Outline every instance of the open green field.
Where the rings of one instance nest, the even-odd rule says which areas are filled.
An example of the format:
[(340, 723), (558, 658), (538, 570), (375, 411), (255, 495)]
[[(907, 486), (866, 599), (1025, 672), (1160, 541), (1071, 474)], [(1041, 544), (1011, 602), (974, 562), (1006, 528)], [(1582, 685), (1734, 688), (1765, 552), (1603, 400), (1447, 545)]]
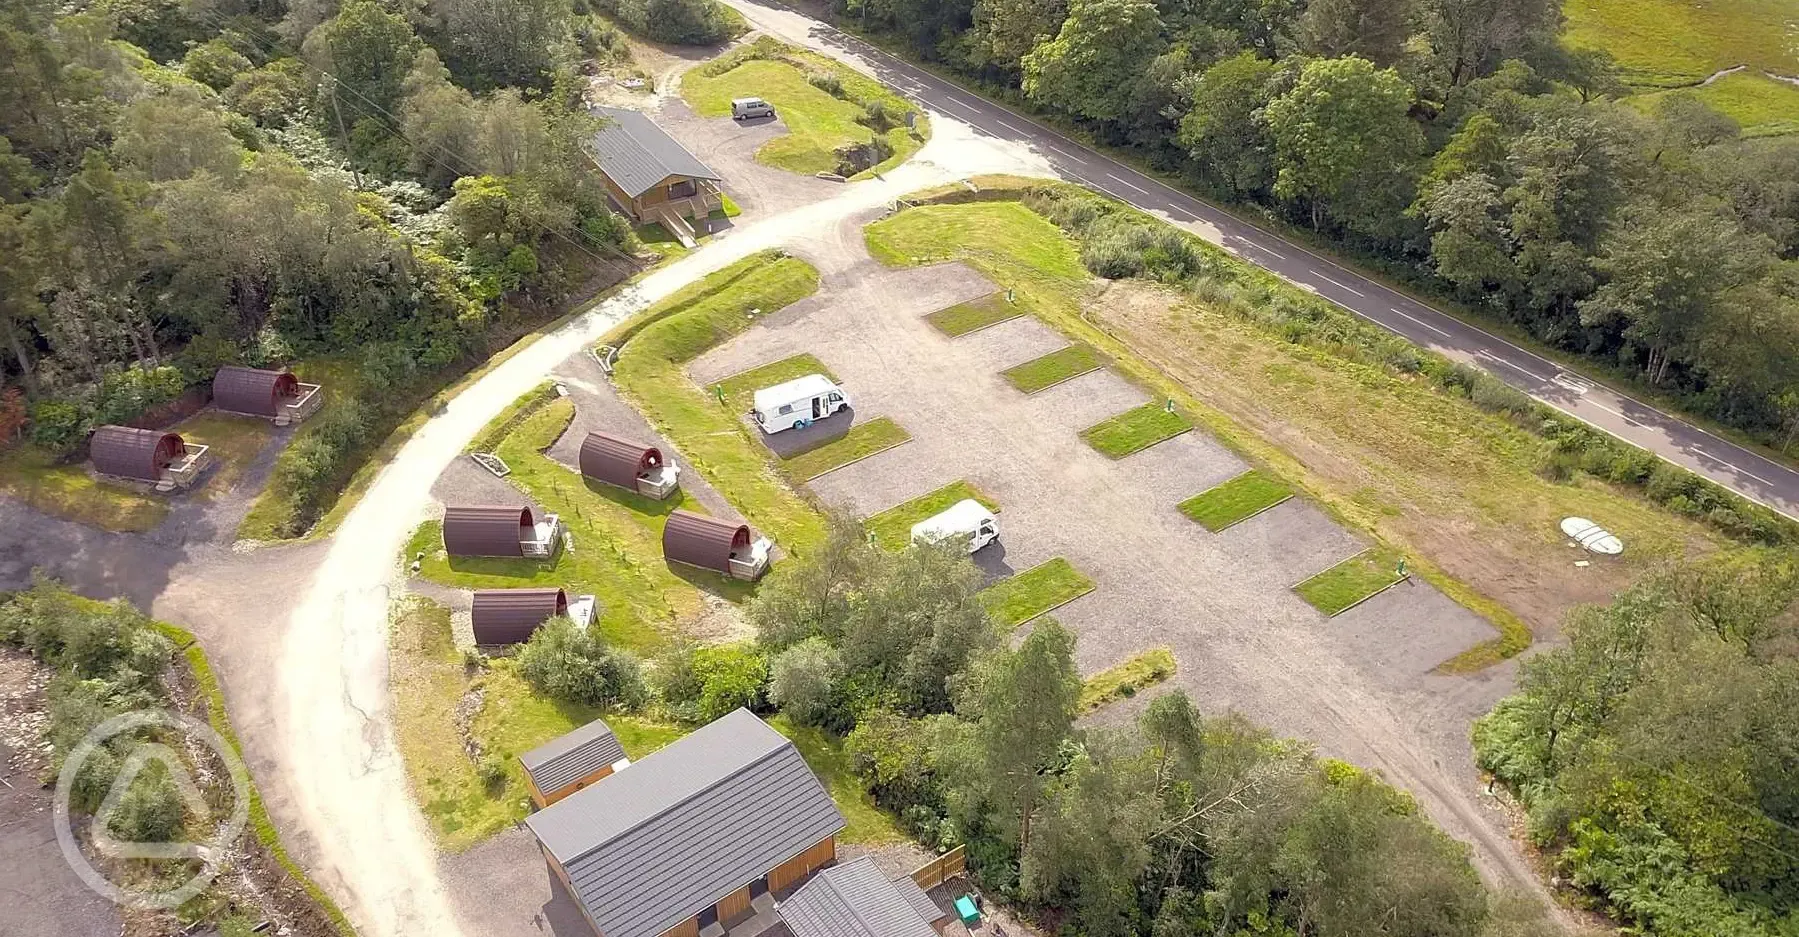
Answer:
[(1095, 584), (1064, 558), (1058, 557), (1018, 573), (987, 588), (980, 593), (982, 603), (994, 620), (1003, 628), (1015, 627), (1091, 591)]
[(1001, 372), (1003, 379), (1025, 394), (1032, 394), (1098, 369), (1104, 364), (1091, 347), (1077, 343), (1023, 363)]
[(1117, 415), (1085, 429), (1080, 434), (1081, 438), (1098, 451), (1110, 458), (1119, 459), (1190, 430), (1193, 424), (1177, 410), (1171, 411), (1162, 404), (1151, 402)]
[(1652, 88), (1695, 83), (1717, 71), (1740, 64), (1789, 75), (1799, 74), (1799, 19), (1790, 0), (1569, 0), (1564, 5), (1567, 42), (1573, 45), (1606, 48), (1614, 55), (1628, 83)]
[(1000, 512), (999, 503), (967, 481), (959, 480), (936, 490), (881, 512), (867, 519), (864, 526), (877, 545), (890, 550), (899, 550), (909, 545), (912, 526), (947, 509), (963, 500), (975, 500), (996, 514)]
[(911, 437), (905, 429), (889, 418), (881, 417), (856, 424), (843, 436), (784, 459), (785, 468), (799, 480), (806, 481), (909, 441)]
[[(916, 119), (917, 130), (905, 128), (902, 115), (915, 109), (888, 88), (827, 58), (791, 49), (778, 58), (752, 58), (716, 74), (704, 65), (683, 75), (680, 90), (683, 98), (701, 117), (729, 117), (733, 98), (756, 96), (771, 102), (789, 132), (764, 144), (756, 153), (756, 160), (778, 168), (806, 175), (839, 171), (838, 148), (872, 142), (877, 135), (861, 102), (879, 101), (892, 125), (878, 134), (892, 148), (892, 155), (870, 171), (883, 171), (897, 165), (921, 147), (928, 137), (928, 123), (921, 113)], [(829, 75), (841, 85), (844, 96), (836, 96), (808, 82), (808, 74)], [(728, 66), (731, 60), (721, 60), (718, 65)]]
[(824, 528), (818, 512), (770, 470), (766, 447), (751, 438), (741, 419), (686, 376), (682, 365), (755, 323), (746, 313), (753, 308), (768, 314), (816, 291), (818, 272), (804, 261), (767, 252), (741, 260), (675, 293), (604, 339), (623, 346), (613, 378), (621, 391), (666, 439), (756, 527), (789, 550), (801, 551), (823, 540)]
[(1183, 514), (1213, 532), (1221, 531), (1239, 522), (1285, 501), (1293, 495), (1291, 487), (1281, 480), (1258, 470), (1252, 469), (1181, 503), (1178, 508)]
[(1745, 137), (1773, 136), (1799, 133), (1799, 86), (1773, 79), (1752, 70), (1725, 75), (1707, 86), (1636, 95), (1627, 100), (1644, 111), (1651, 111), (1669, 94), (1691, 94), (1715, 110), (1732, 118), (1741, 126)]
[(1401, 577), (1396, 570), (1400, 558), (1394, 551), (1372, 547), (1294, 586), (1294, 592), (1328, 617), (1336, 615), (1400, 581)]
[(1137, 692), (1171, 677), (1176, 672), (1176, 660), (1171, 650), (1162, 646), (1144, 651), (1123, 662), (1091, 675), (1084, 680), (1077, 711), (1085, 713), (1098, 709), (1112, 702), (1132, 696)]
[(520, 421), (496, 448), (512, 470), (507, 480), (521, 489), (521, 500), (527, 499), (561, 516), (574, 538), (575, 550), (559, 550), (552, 559), (513, 557), (449, 557), (443, 552), (441, 522), (428, 522), (416, 530), (406, 546), (406, 561), (424, 552), (420, 575), (434, 582), (462, 588), (562, 587), (572, 594), (595, 594), (602, 606), (597, 625), (609, 643), (643, 652), (655, 651), (678, 630), (679, 623), (700, 614), (705, 604), (702, 591), (735, 601), (748, 594), (751, 585), (702, 570), (670, 566), (661, 559), (661, 530), (668, 514), (677, 508), (705, 511), (679, 492), (662, 502), (586, 479), (544, 455), (540, 450), (556, 441), (572, 418), (575, 404), (567, 398), (554, 398)]
[(926, 316), (926, 320), (949, 337), (962, 336), (1025, 314), (1025, 310), (1015, 302), (1007, 300), (1004, 291), (997, 291), (984, 297), (936, 311)]
[(716, 386), (723, 391), (727, 405), (733, 413), (744, 414), (752, 408), (755, 391), (812, 374), (821, 374), (835, 382), (837, 378), (818, 358), (806, 352), (791, 357), (760, 366), (723, 379)]

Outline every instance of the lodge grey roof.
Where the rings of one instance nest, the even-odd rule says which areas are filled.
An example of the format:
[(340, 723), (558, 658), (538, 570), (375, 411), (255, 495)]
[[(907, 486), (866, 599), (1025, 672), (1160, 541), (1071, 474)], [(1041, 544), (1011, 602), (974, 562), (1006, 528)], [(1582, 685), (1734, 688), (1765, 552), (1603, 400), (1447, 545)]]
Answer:
[(540, 791), (549, 794), (603, 767), (613, 765), (626, 758), (624, 750), (613, 732), (603, 720), (596, 719), (587, 724), (522, 755), (519, 760)]
[(824, 870), (777, 907), (777, 912), (794, 937), (937, 937), (929, 923), (945, 916), (910, 878), (890, 880), (878, 869), (871, 858), (867, 856)]
[(608, 122), (590, 141), (593, 157), (609, 178), (633, 199), (672, 175), (677, 175), (717, 181), (720, 177), (640, 111), (621, 108), (595, 107), (594, 111)]
[(605, 937), (656, 937), (846, 826), (842, 815), (793, 744), (746, 710), (740, 709), (527, 818), (528, 825), (548, 853), (564, 868), (577, 898)]

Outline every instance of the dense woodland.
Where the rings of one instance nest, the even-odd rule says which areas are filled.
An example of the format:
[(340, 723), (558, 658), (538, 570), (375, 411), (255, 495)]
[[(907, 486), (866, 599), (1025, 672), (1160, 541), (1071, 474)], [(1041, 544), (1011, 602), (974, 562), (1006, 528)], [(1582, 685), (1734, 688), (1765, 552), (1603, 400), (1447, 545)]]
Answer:
[(1603, 908), (1657, 937), (1759, 937), (1799, 933), (1799, 720), (1799, 570), (1790, 554), (1752, 554), (1716, 559), (1666, 573), (1623, 593), (1609, 606), (1578, 609), (1567, 622), (1568, 645), (1525, 662), (1518, 692), (1476, 725), (1475, 740), (1481, 763), (1520, 794), (1529, 811), (1531, 835), (1554, 852), (1559, 873)]
[(1733, 122), (1689, 95), (1669, 95), (1651, 115), (1616, 99), (1622, 92), (1607, 54), (1561, 47), (1559, 0), (831, 0), (846, 23), (890, 34), (921, 56), (1184, 176), (1213, 195), (1265, 211), (1417, 284), (1673, 395), (1693, 409), (1786, 448), (1799, 431), (1799, 138), (1743, 140)]
[(205, 380), (221, 362), (278, 365), (323, 355), (347, 360), (358, 400), (326, 415), (328, 423), (284, 469), (302, 501), (320, 501), (354, 466), (354, 455), (396, 419), (392, 407), (490, 351), (490, 344), (552, 315), (628, 243), (629, 227), (607, 210), (597, 175), (579, 146), (595, 125), (581, 105), (576, 65), (587, 47), (619, 41), (603, 22), (573, 12), (564, 0), (435, 0), (431, 3), (108, 0), (68, 7), (22, 0), (0, 14), (0, 341), (5, 380), (29, 396), (29, 441), (53, 452), (70, 450), (96, 423), (125, 421)]

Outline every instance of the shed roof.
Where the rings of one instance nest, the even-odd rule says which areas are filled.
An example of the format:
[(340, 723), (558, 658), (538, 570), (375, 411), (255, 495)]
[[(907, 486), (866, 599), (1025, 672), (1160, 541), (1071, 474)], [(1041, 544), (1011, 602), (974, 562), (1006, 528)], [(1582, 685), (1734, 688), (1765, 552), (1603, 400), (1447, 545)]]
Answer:
[(839, 388), (827, 375), (811, 374), (755, 391), (753, 405), (758, 410), (771, 410), (785, 404), (821, 395)]
[(163, 470), (182, 456), (185, 448), (182, 437), (172, 432), (114, 425), (103, 425), (94, 431), (89, 442), (89, 456), (94, 469), (103, 474), (158, 482)]
[(657, 447), (641, 444), (602, 432), (590, 432), (582, 443), (579, 455), (579, 466), (582, 474), (600, 481), (627, 488), (635, 488), (638, 476), (662, 464), (662, 455)]
[(282, 398), (297, 396), (299, 391), (297, 378), (290, 372), (234, 366), (227, 366), (217, 369), (212, 387), (213, 403), (221, 410), (272, 417), (278, 414)]
[(609, 107), (594, 107), (595, 111), (608, 122), (593, 136), (590, 145), (594, 158), (604, 173), (632, 198), (639, 196), (670, 176), (676, 175), (717, 181), (719, 176), (640, 111)]
[(498, 505), (446, 505), (442, 531), (445, 549), (450, 555), (467, 556), (523, 556), (521, 528), (530, 528), (535, 524), (530, 506)]
[(615, 734), (603, 720), (595, 719), (589, 723), (520, 756), (521, 763), (539, 791), (548, 792), (557, 790), (591, 773), (601, 767), (614, 765), (627, 757)]
[(560, 864), (598, 931), (608, 937), (656, 937), (845, 827), (843, 816), (793, 745), (747, 710), (738, 709), (622, 770), (528, 817), (526, 822), (545, 849)]
[(560, 588), (479, 589), (474, 593), (471, 613), (475, 642), (481, 645), (513, 644), (528, 640), (533, 632), (551, 617), (568, 614), (568, 601), (565, 591)]
[(867, 856), (826, 869), (777, 906), (777, 912), (795, 937), (936, 937), (930, 923), (945, 916), (910, 878), (891, 880), (882, 874), (871, 858)]
[(663, 548), (666, 559), (704, 568), (728, 572), (732, 551), (750, 546), (750, 531), (747, 525), (718, 519), (683, 510), (675, 510), (668, 516), (663, 533)]

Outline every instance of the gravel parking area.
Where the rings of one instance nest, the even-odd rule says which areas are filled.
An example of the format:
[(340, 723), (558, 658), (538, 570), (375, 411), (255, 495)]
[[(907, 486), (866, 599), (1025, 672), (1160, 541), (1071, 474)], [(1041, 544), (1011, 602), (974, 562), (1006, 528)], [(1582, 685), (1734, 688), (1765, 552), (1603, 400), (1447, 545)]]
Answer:
[(736, 121), (728, 117), (708, 119), (700, 117), (677, 95), (669, 95), (650, 115), (656, 123), (722, 177), (721, 186), (748, 216), (773, 214), (829, 198), (843, 189), (841, 183), (784, 171), (756, 162), (753, 154), (765, 143), (788, 132), (782, 120)]
[(1314, 741), (1322, 751), (1377, 770), (1416, 795), (1452, 834), (1491, 844), (1503, 843), (1504, 830), (1482, 819), (1476, 775), (1465, 743), (1466, 720), (1492, 692), (1484, 682), (1430, 676), (1439, 662), (1493, 632), (1485, 621), (1420, 582), (1400, 586), (1330, 621), (1292, 594), (1290, 586), (1360, 551), (1367, 545), (1306, 502), (1296, 499), (1215, 535), (1178, 513), (1177, 503), (1246, 469), (1242, 460), (1196, 429), (1116, 462), (1089, 448), (1076, 434), (1085, 427), (1151, 398), (1110, 370), (1089, 374), (1029, 397), (1004, 383), (997, 371), (1067, 343), (1039, 322), (1015, 320), (959, 339), (949, 339), (922, 318), (930, 312), (983, 295), (994, 286), (960, 264), (891, 271), (841, 256), (811, 257), (826, 271), (820, 293), (694, 362), (689, 372), (702, 382), (805, 351), (814, 354), (839, 376), (864, 412), (891, 416), (912, 432), (912, 442), (813, 480), (815, 493), (868, 515), (965, 477), (1000, 501), (1003, 547), (983, 551), (976, 560), (995, 576), (1061, 556), (1097, 582), (1097, 589), (1053, 612), (1078, 635), (1077, 663), (1088, 674), (1160, 644), (1173, 648), (1181, 668), (1173, 681), (1210, 712), (1236, 709), (1281, 733)]

